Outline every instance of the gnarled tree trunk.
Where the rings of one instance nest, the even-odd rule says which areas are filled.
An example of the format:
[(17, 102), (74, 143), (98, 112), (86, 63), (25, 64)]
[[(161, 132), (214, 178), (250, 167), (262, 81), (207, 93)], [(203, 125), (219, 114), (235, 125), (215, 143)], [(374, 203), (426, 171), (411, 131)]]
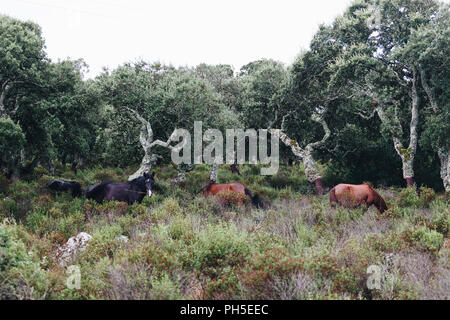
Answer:
[[(444, 185), (445, 192), (450, 192), (450, 158), (449, 154), (450, 148), (450, 141), (447, 141), (447, 146), (441, 146), (437, 148), (437, 153), (440, 160), (440, 166), (441, 164), (440, 172), (440, 176), (443, 182), (443, 187)], [(434, 114), (439, 114), (440, 112), (433, 95), (431, 90), (426, 79), (425, 72), (422, 68), (419, 69), (420, 73), (422, 86), (430, 102), (432, 110), (433, 110)]]
[(212, 167), (210, 173), (210, 179), (209, 183), (211, 184), (215, 184), (218, 178), (218, 171), (219, 165), (215, 163), (211, 165), (213, 166)]
[(412, 186), (415, 184), (414, 175), (414, 161), (417, 149), (418, 135), (417, 131), (419, 118), (419, 97), (416, 86), (417, 78), (417, 71), (413, 68), (413, 76), (410, 94), (412, 100), (409, 141), (408, 147), (404, 146), (401, 140), (403, 130), (399, 119), (396, 112), (394, 114), (391, 120), (384, 110), (384, 104), (370, 85), (366, 84), (366, 87), (362, 86), (358, 86), (358, 90), (362, 91), (362, 95), (372, 98), (372, 105), (376, 106), (368, 117), (360, 112), (356, 113), (365, 119), (370, 119), (377, 113), (380, 120), (387, 126), (392, 137), (394, 147), (402, 162), (402, 170), (403, 176), (408, 186)]
[(284, 133), (279, 129), (269, 129), (270, 133), (278, 137), (287, 147), (291, 148), (292, 153), (297, 157), (302, 160), (305, 170), (305, 174), (309, 182), (314, 183), (318, 194), (323, 195), (322, 175), (318, 169), (315, 161), (312, 154), (315, 149), (324, 144), (326, 140), (330, 137), (331, 133), (326, 122), (320, 115), (314, 114), (311, 118), (312, 120), (321, 124), (323, 128), (325, 133), (322, 139), (316, 142), (310, 143), (303, 149), (299, 146), (297, 141), (291, 139)]
[(142, 160), (139, 168), (136, 172), (129, 176), (128, 180), (130, 181), (142, 175), (146, 172), (150, 172), (153, 164), (156, 160), (157, 156), (152, 153), (153, 146), (158, 145), (172, 149), (175, 149), (169, 144), (172, 140), (172, 136), (165, 142), (158, 140), (153, 141), (153, 131), (150, 122), (143, 118), (137, 111), (127, 107), (125, 107), (130, 113), (132, 115), (140, 121), (142, 125), (139, 140), (144, 151), (144, 156)]

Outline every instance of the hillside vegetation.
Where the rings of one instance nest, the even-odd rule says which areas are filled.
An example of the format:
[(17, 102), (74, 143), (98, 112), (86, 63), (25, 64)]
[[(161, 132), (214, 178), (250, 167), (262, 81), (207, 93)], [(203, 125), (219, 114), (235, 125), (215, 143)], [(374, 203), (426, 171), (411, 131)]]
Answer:
[[(226, 166), (219, 168), (219, 182), (240, 181), (255, 193), (259, 193), (267, 205), (265, 210), (234, 205), (231, 194), (226, 205), (215, 199), (195, 195), (209, 178), (209, 167), (203, 164), (187, 174), (186, 189), (171, 183), (177, 171), (167, 166), (156, 168), (156, 180), (161, 190), (144, 199), (142, 203), (129, 206), (120, 202), (105, 202), (101, 204), (82, 198), (72, 198), (70, 194), (50, 194), (45, 185), (51, 178), (47, 170), (39, 167), (23, 181), (11, 183), (1, 175), (0, 204), (0, 297), (11, 299), (390, 299), (449, 299), (450, 272), (449, 265), (450, 242), (449, 237), (450, 217), (449, 200), (427, 188), (419, 188), (420, 196), (412, 189), (376, 188), (386, 200), (390, 209), (380, 216), (376, 210), (331, 208), (327, 195), (317, 197), (304, 177), (302, 164), (282, 168), (276, 176), (260, 176), (258, 166), (241, 166), (242, 176), (232, 174)], [(69, 263), (81, 269), (81, 289), (69, 289), (66, 284), (69, 276), (57, 257), (58, 249), (79, 232), (86, 232), (92, 236), (86, 247)], [(101, 180), (124, 181), (136, 168), (94, 168), (73, 172), (61, 165), (56, 165), (56, 175), (62, 178), (79, 181), (85, 188)], [(367, 289), (367, 267), (377, 265), (383, 271), (379, 289)]]

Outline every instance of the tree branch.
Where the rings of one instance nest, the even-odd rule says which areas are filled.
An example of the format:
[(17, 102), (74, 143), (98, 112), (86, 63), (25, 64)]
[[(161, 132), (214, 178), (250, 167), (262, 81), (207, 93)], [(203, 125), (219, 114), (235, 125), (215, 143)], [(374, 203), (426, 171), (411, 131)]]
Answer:
[(427, 95), (430, 102), (432, 108), (435, 113), (439, 113), (436, 103), (431, 90), (426, 80), (425, 72), (422, 68), (418, 68), (420, 73), (422, 86)]

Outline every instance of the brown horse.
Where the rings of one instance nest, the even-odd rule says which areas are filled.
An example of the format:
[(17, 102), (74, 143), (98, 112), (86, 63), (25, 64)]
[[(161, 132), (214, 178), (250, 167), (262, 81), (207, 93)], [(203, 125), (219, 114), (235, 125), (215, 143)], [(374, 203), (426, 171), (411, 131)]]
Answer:
[[(230, 191), (246, 195), (249, 197), (253, 205), (254, 205), (258, 208), (264, 208), (264, 204), (257, 194), (253, 195), (252, 194), (249, 189), (245, 188), (246, 187), (239, 183), (232, 183), (220, 184), (210, 183), (202, 189), (199, 193), (203, 193), (204, 196), (207, 197), (216, 195), (222, 192)], [(238, 204), (243, 204), (242, 199)]]
[(330, 202), (333, 207), (336, 203), (347, 208), (355, 208), (361, 206), (364, 202), (367, 208), (373, 204), (377, 209), (379, 213), (383, 213), (387, 208), (386, 202), (384, 200), (372, 187), (367, 184), (356, 185), (350, 184), (338, 184), (330, 190)]

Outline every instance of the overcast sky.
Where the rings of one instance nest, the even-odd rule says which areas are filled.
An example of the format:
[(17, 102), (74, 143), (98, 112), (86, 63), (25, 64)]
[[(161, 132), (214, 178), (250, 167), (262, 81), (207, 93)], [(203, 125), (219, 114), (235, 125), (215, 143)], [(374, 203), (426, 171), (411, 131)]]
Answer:
[(262, 58), (270, 58), (290, 64), (301, 50), (307, 48), (320, 23), (330, 23), (337, 16), (343, 13), (352, 0), (299, 0), (295, 1), (279, 0), (270, 1), (230, 0), (175, 0), (153, 1), (125, 0), (0, 0), (0, 13), (24, 20), (31, 20), (39, 24), (42, 28), (49, 57), (54, 61), (69, 57), (73, 59), (83, 58), (89, 66), (89, 78), (97, 75), (104, 66), (114, 68), (121, 63), (143, 59), (147, 61), (159, 61), (177, 66), (183, 65), (194, 66), (202, 62), (210, 64), (231, 64), (237, 70), (246, 63)]

